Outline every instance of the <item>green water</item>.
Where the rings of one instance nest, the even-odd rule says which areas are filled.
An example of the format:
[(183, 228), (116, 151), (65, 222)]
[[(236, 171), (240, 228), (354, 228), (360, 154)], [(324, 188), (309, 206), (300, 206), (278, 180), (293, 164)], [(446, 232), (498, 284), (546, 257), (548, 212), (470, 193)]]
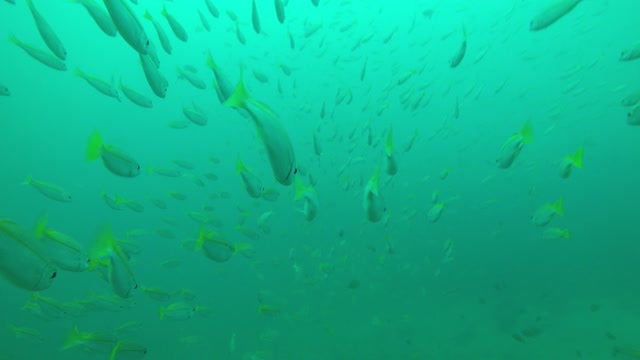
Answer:
[[(118, 240), (140, 228), (138, 236), (130, 236), (126, 260), (139, 286), (129, 299), (118, 299), (105, 276), (96, 271), (77, 273), (59, 270), (52, 286), (39, 294), (54, 299), (60, 308), (40, 302), (46, 317), (24, 307), (33, 293), (0, 280), (0, 359), (108, 359), (113, 345), (61, 349), (70, 330), (112, 332), (124, 323), (135, 322), (134, 328), (112, 334), (120, 340), (131, 340), (147, 349), (147, 354), (116, 352), (114, 359), (584, 359), (640, 359), (639, 316), (639, 128), (626, 124), (631, 107), (622, 107), (621, 100), (640, 89), (640, 60), (620, 61), (621, 52), (640, 41), (637, 19), (640, 3), (633, 0), (585, 0), (548, 28), (530, 32), (529, 22), (549, 5), (549, 1), (333, 1), (288, 0), (283, 24), (278, 22), (273, 1), (256, 0), (262, 33), (252, 27), (252, 2), (212, 0), (221, 14), (214, 18), (203, 0), (165, 2), (168, 9), (188, 32), (188, 42), (178, 40), (161, 14), (162, 2), (147, 0), (131, 6), (156, 50), (169, 87), (164, 99), (155, 96), (145, 78), (137, 52), (119, 36), (107, 37), (81, 6), (64, 1), (36, 0), (35, 5), (67, 49), (66, 72), (49, 69), (7, 40), (0, 43), (0, 84), (8, 87), (11, 96), (0, 96), (0, 215), (31, 231), (44, 211), (50, 227), (74, 237), (88, 253), (102, 229), (110, 224)], [(208, 51), (234, 86), (242, 73), (249, 95), (272, 108), (294, 147), (298, 181), (316, 188), (317, 217), (305, 221), (304, 200), (294, 200), (294, 188), (276, 182), (262, 139), (247, 115), (220, 103), (206, 59)], [(49, 53), (24, 0), (0, 1), (0, 37), (14, 36)], [(106, 142), (124, 150), (141, 165), (141, 174), (133, 178), (117, 177), (99, 161), (85, 161), (88, 137), (97, 128)], [(228, 262), (216, 263), (194, 248), (201, 225), (186, 214), (192, 210), (207, 215), (206, 230), (216, 229), (238, 250)], [(105, 96), (73, 73), (77, 67), (108, 82), (121, 80), (153, 101), (151, 110)], [(530, 119), (534, 136), (508, 169), (495, 164), (504, 143)], [(275, 201), (251, 198), (235, 168), (238, 154), (267, 190), (281, 194)], [(378, 223), (367, 220), (365, 190), (376, 168), (385, 208)], [(74, 198), (70, 203), (53, 201), (22, 182), (29, 176), (60, 186)], [(187, 319), (159, 319), (160, 308), (179, 302), (208, 308)], [(187, 120), (181, 108), (196, 103), (207, 115), (208, 123), (175, 130), (168, 123)], [(565, 212), (543, 227), (531, 223), (537, 209), (563, 198)], [(562, 159), (584, 147), (584, 166), (565, 179), (559, 176)], [(107, 207), (100, 192), (140, 202), (143, 212)], [(177, 76), (176, 66), (192, 65), (208, 87), (201, 91)], [(164, 53), (153, 25), (142, 17), (148, 8), (172, 41), (172, 55)], [(397, 174), (388, 175), (385, 146), (391, 127)], [(184, 176), (171, 178), (145, 172), (148, 166), (178, 169)], [(467, 31), (466, 52), (458, 67), (449, 67), (463, 41), (462, 26)], [(427, 221), (435, 196), (446, 205), (436, 222)], [(550, 228), (569, 229), (570, 238), (550, 239), (543, 235)], [(40, 335), (18, 336), (7, 325), (33, 329)], [(167, 296), (152, 298), (141, 287), (163, 289)], [(191, 161), (194, 169), (183, 169), (171, 162), (177, 159)], [(166, 202), (166, 210), (153, 205), (150, 196)], [(113, 300), (106, 306), (95, 305), (100, 295)], [(171, 198), (170, 192), (183, 193), (186, 200)], [(212, 29), (204, 30), (197, 9)], [(0, 254), (1, 261), (12, 262), (12, 254)], [(238, 30), (247, 42), (239, 43)]]

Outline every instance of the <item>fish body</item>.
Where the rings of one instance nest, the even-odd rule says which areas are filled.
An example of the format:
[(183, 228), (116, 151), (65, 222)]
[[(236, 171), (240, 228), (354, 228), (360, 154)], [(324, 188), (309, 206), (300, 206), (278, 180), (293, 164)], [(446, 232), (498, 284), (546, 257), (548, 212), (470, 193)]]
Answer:
[(25, 0), (32, 14), (39, 32), (45, 43), (50, 50), (62, 61), (66, 60), (67, 53), (64, 46), (56, 34), (48, 23), (40, 13), (35, 7), (32, 0)]
[(148, 53), (150, 45), (149, 39), (145, 32), (143, 27), (135, 13), (131, 9), (124, 0), (103, 0), (112, 20), (117, 30), (128, 44), (141, 55), (144, 55)]
[(536, 31), (541, 30), (546, 28), (567, 14), (577, 6), (582, 0), (556, 0), (556, 2), (552, 4), (548, 7), (542, 11), (531, 20), (530, 25), (530, 31)]
[(496, 161), (499, 167), (505, 169), (511, 166), (520, 153), (525, 144), (530, 144), (533, 140), (533, 130), (530, 121), (527, 121), (520, 132), (512, 135), (503, 145)]
[(137, 177), (140, 173), (140, 167), (139, 163), (124, 151), (112, 145), (104, 145), (103, 140), (98, 130), (96, 130), (91, 135), (89, 139), (87, 148), (86, 155), (88, 161), (93, 161), (101, 158), (105, 167), (112, 173), (118, 176), (125, 177)]

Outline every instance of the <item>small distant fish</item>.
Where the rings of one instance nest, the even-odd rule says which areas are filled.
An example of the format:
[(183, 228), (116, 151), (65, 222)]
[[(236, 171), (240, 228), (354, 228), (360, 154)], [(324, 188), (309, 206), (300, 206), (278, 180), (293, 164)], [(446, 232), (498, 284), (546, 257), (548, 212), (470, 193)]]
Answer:
[(151, 22), (155, 29), (162, 47), (165, 52), (170, 55), (172, 52), (172, 45), (162, 26), (158, 21), (154, 19), (150, 12), (147, 9), (143, 17)]
[(240, 155), (239, 153), (237, 159), (236, 172), (241, 178), (243, 182), (245, 189), (251, 198), (257, 198), (261, 197), (264, 188), (259, 177), (254, 174), (249, 168), (245, 166), (241, 159)]
[(388, 132), (387, 137), (385, 148), (385, 153), (386, 173), (392, 176), (396, 174), (398, 170), (398, 167), (393, 146), (393, 130), (391, 127)]
[(121, 98), (116, 86), (113, 82), (109, 83), (93, 75), (85, 73), (78, 68), (75, 69), (75, 75), (83, 79), (93, 87), (101, 93), (109, 97), (112, 97), (121, 102)]
[(27, 176), (27, 177), (24, 183), (33, 187), (39, 192), (49, 198), (61, 202), (71, 202), (72, 198), (70, 194), (65, 190), (59, 186), (42, 181), (33, 179), (31, 176)]
[(32, 0), (25, 0), (32, 14), (36, 24), (38, 30), (45, 43), (50, 50), (62, 61), (66, 60), (67, 53), (64, 46), (56, 34), (48, 23), (40, 13), (35, 7)]
[(304, 206), (302, 210), (306, 220), (310, 221), (314, 220), (317, 215), (319, 206), (316, 191), (312, 186), (305, 186), (297, 176), (295, 179), (295, 199), (297, 200), (304, 199)]
[(201, 13), (200, 9), (197, 9), (197, 12), (202, 25), (207, 32), (210, 32), (211, 29), (209, 23), (202, 12)]
[(550, 228), (546, 229), (543, 233), (543, 238), (549, 240), (553, 240), (566, 239), (570, 237), (570, 233), (569, 229), (556, 228), (554, 227), (555, 228)]
[(153, 108), (153, 101), (148, 98), (137, 91), (126, 85), (121, 80), (119, 84), (119, 88), (125, 96), (127, 98), (132, 102), (137, 105), (144, 108)]
[(139, 163), (124, 151), (112, 145), (104, 145), (102, 137), (99, 131), (95, 130), (91, 135), (89, 139), (86, 154), (87, 161), (93, 161), (99, 158), (101, 158), (105, 167), (112, 173), (118, 176), (125, 177), (137, 177), (140, 173), (140, 167)]
[(640, 58), (640, 42), (637, 43), (624, 51), (623, 50), (620, 56), (620, 61), (631, 61)]
[(560, 171), (560, 175), (564, 180), (570, 176), (573, 166), (579, 169), (582, 169), (583, 163), (583, 147), (580, 147), (575, 154), (566, 156), (561, 162)]
[(496, 161), (498, 163), (498, 167), (503, 168), (509, 168), (520, 153), (525, 144), (529, 144), (533, 142), (533, 129), (530, 121), (527, 121), (520, 132), (512, 135), (503, 145)]
[(536, 31), (541, 30), (546, 28), (567, 14), (577, 6), (582, 0), (555, 0), (555, 2), (542, 11), (531, 20), (530, 25), (530, 31)]
[(561, 198), (554, 203), (548, 203), (538, 208), (532, 217), (532, 222), (534, 225), (542, 227), (550, 223), (553, 218), (557, 215), (562, 216), (564, 215), (563, 204), (563, 199)]
[(628, 113), (627, 121), (628, 125), (640, 125), (640, 106), (638, 106), (632, 110)]
[(451, 68), (455, 68), (460, 64), (464, 57), (466, 53), (467, 43), (467, 32), (466, 27), (464, 24), (462, 27), (463, 39), (458, 50), (451, 59), (450, 58), (449, 64)]
[(0, 84), (0, 96), (11, 96), (10, 91), (6, 85)]
[(203, 80), (198, 76), (194, 73), (186, 70), (178, 65), (177, 70), (177, 71), (179, 79), (185, 79), (192, 85), (196, 88), (199, 89), (206, 89), (206, 84), (204, 80)]
[(636, 104), (640, 103), (640, 90), (638, 90), (634, 92), (625, 97), (621, 102), (621, 105), (627, 107), (635, 106)]
[(384, 198), (382, 196), (379, 191), (379, 171), (376, 167), (376, 169), (366, 185), (364, 191), (364, 209), (368, 220), (375, 223), (381, 220), (386, 210)]
[(205, 3), (207, 8), (213, 17), (218, 18), (219, 18), (219, 11), (215, 5), (214, 4), (212, 0), (205, 0)]
[(10, 42), (16, 45), (26, 52), (30, 56), (41, 63), (53, 69), (66, 72), (67, 68), (64, 62), (57, 57), (49, 53), (37, 48), (30, 44), (25, 43), (20, 40), (15, 36), (11, 35), (9, 39)]
[(261, 30), (261, 26), (258, 12), (255, 0), (252, 0), (252, 23), (254, 30), (256, 34), (260, 34)]
[(188, 42), (188, 34), (184, 28), (173, 15), (168, 12), (166, 8), (166, 4), (164, 4), (161, 14), (163, 16), (166, 18), (173, 32), (178, 39), (184, 42)]

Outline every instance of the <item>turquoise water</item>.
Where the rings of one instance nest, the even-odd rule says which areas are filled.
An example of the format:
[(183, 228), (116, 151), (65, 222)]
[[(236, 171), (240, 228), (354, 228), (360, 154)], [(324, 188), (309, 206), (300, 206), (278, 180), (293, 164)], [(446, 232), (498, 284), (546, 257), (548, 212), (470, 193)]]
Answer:
[[(548, 2), (399, 1), (389, 2), (289, 0), (284, 24), (279, 24), (272, 1), (256, 1), (262, 33), (254, 31), (251, 2), (213, 0), (221, 14), (214, 18), (203, 0), (165, 2), (190, 36), (185, 44), (176, 37), (161, 14), (162, 2), (140, 0), (130, 5), (156, 49), (168, 87), (166, 98), (155, 97), (141, 68), (137, 52), (119, 36), (107, 37), (79, 4), (41, 0), (34, 3), (67, 49), (66, 72), (48, 68), (8, 41), (0, 43), (0, 84), (8, 88), (11, 96), (0, 96), (0, 141), (3, 151), (0, 216), (19, 223), (30, 242), (36, 222), (46, 211), (49, 226), (76, 239), (88, 255), (104, 227), (111, 226), (126, 256), (116, 262), (128, 263), (139, 287), (127, 300), (117, 297), (103, 269), (75, 273), (59, 269), (51, 287), (36, 294), (1, 280), (0, 359), (234, 359), (579, 359), (640, 358), (640, 341), (637, 336), (640, 262), (638, 127), (627, 125), (627, 108), (620, 101), (640, 89), (640, 60), (620, 61), (621, 52), (636, 45), (638, 1), (585, 0), (545, 30), (529, 31), (530, 22), (548, 6)], [(207, 60), (208, 51), (234, 86), (242, 73), (249, 95), (271, 107), (277, 116), (258, 115), (281, 124), (294, 148), (298, 181), (315, 189), (318, 216), (307, 222), (303, 210), (305, 199), (294, 200), (294, 187), (276, 182), (263, 140), (246, 113), (221, 104)], [(89, 137), (97, 128), (106, 142), (121, 148), (141, 165), (141, 174), (132, 178), (115, 176), (98, 160), (89, 163), (84, 157)], [(0, 2), (0, 37), (13, 35), (49, 53), (25, 1)], [(73, 73), (77, 67), (108, 82), (121, 80), (154, 102), (151, 109), (105, 96)], [(194, 220), (187, 212), (204, 213), (206, 230), (217, 229), (236, 250), (227, 262), (214, 262), (196, 247), (202, 220)], [(238, 155), (275, 199), (251, 198), (235, 168)], [(377, 223), (367, 219), (365, 192), (377, 168), (384, 205)], [(21, 183), (29, 176), (61, 187), (73, 197), (70, 203), (56, 201)], [(98, 346), (94, 338), (65, 350), (60, 350), (75, 326), (82, 332), (107, 332), (114, 340)], [(207, 125), (175, 129), (168, 124), (187, 121), (182, 109), (195, 103), (208, 117)], [(556, 215), (546, 227), (532, 224), (534, 213), (562, 197), (564, 216)], [(559, 175), (563, 160), (583, 146), (584, 164), (565, 179)], [(172, 55), (163, 52), (153, 25), (142, 16), (148, 8), (172, 41)], [(143, 212), (107, 207), (102, 192), (142, 203)], [(160, 309), (175, 303), (208, 310), (186, 312), (185, 319), (160, 319)], [(510, 168), (500, 168), (495, 162), (513, 140), (524, 146)], [(177, 75), (176, 66), (193, 66), (208, 88), (199, 90)], [(397, 174), (387, 174), (386, 143), (390, 128)], [(112, 351), (118, 341), (130, 340), (147, 352)], [(182, 176), (172, 178), (146, 172), (148, 166), (179, 170)], [(463, 43), (463, 26), (467, 31), (465, 56), (456, 68), (449, 65)], [(0, 253), (1, 262), (10, 265), (24, 248), (15, 243), (13, 253)], [(529, 119), (533, 132), (532, 143), (517, 134)], [(549, 239), (548, 229), (570, 230), (569, 238)], [(435, 203), (446, 204), (438, 219), (428, 216)], [(31, 336), (9, 329), (7, 325), (33, 329)], [(191, 161), (193, 170), (176, 166), (175, 159)], [(212, 29), (207, 33), (196, 10), (200, 11)], [(157, 208), (149, 197), (163, 200), (167, 209)], [(162, 295), (151, 296), (144, 288), (162, 289)], [(183, 193), (186, 200), (174, 199), (169, 192)]]

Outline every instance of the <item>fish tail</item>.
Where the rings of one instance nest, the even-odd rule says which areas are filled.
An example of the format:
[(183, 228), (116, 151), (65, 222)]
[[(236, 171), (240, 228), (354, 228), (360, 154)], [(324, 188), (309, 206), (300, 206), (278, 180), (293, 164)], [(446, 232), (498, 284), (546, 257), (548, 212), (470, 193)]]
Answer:
[(65, 350), (79, 345), (83, 343), (82, 335), (78, 329), (76, 325), (69, 333), (66, 338), (62, 347), (61, 350)]
[(27, 175), (25, 179), (22, 183), (22, 184), (27, 185), (28, 185), (32, 184), (34, 180), (33, 179), (31, 175)]
[(147, 165), (146, 171), (148, 175), (152, 174), (154, 171), (154, 169), (152, 165)]
[(524, 125), (521, 131), (520, 130), (520, 135), (521, 135), (525, 144), (529, 144), (533, 142), (533, 130), (531, 120), (529, 119)]
[(238, 154), (236, 168), (236, 172), (237, 174), (241, 174), (245, 168), (245, 167), (241, 159), (240, 154)]
[(573, 166), (578, 167), (576, 168), (582, 169), (583, 165), (583, 147), (580, 147), (577, 151), (571, 158), (571, 159)]
[(115, 360), (119, 350), (122, 345), (123, 341), (117, 341), (116, 345), (115, 345), (110, 354), (109, 360)]
[(553, 204), (553, 208), (557, 215), (562, 216), (564, 215), (563, 204), (563, 198), (561, 198)]
[(295, 200), (300, 200), (300, 199), (304, 198), (304, 194), (307, 190), (307, 188), (299, 177), (295, 177), (294, 181), (295, 191)]
[(144, 18), (152, 21), (153, 19), (153, 18), (149, 11), (147, 10), (149, 9), (146, 9), (144, 14)]
[(117, 246), (115, 238), (111, 226), (106, 226), (98, 237), (93, 247), (90, 252), (90, 259), (98, 259), (103, 258), (110, 255), (114, 253), (114, 250)]
[(163, 8), (161, 12), (161, 15), (165, 17), (169, 16), (168, 15), (167, 9), (166, 8), (166, 4), (163, 4)]
[(378, 186), (379, 178), (379, 169), (377, 166), (370, 180), (372, 185), (371, 188), (372, 193), (376, 196), (379, 196), (379, 184)]
[(81, 69), (77, 68), (76, 68), (74, 72), (75, 75), (79, 77), (84, 77), (85, 74), (84, 73)]
[(43, 238), (45, 233), (46, 233), (46, 228), (48, 220), (48, 214), (45, 212), (38, 220), (36, 227), (35, 234), (38, 239), (42, 239)]
[(570, 238), (570, 233), (569, 229), (564, 229), (563, 233), (563, 237), (566, 238)]
[(100, 131), (96, 130), (90, 135), (86, 151), (86, 157), (87, 161), (93, 161), (97, 159), (101, 156), (101, 152), (103, 147), (103, 141)]
[(18, 46), (22, 46), (22, 42), (13, 34), (12, 33), (9, 37), (9, 41), (14, 44)]
[(386, 143), (386, 152), (387, 156), (391, 156), (393, 151), (392, 136), (393, 133), (392, 128), (390, 128), (387, 136)]
[(233, 94), (224, 102), (224, 105), (234, 108), (246, 108), (248, 102), (251, 101), (251, 98), (247, 91), (243, 81), (242, 73), (241, 71), (240, 77), (235, 90)]
[(196, 240), (195, 250), (197, 250), (201, 249), (204, 243), (206, 235), (206, 232), (203, 224), (201, 224), (199, 235), (197, 241)]
[(167, 309), (167, 308), (161, 306), (159, 309), (159, 319), (162, 320), (165, 316)]
[(33, 4), (32, 0), (26, 0), (26, 2), (29, 8), (32, 12), (36, 10)]
[(208, 67), (212, 70), (214, 70), (216, 68), (216, 64), (212, 56), (211, 51), (208, 51), (207, 62), (207, 67)]

